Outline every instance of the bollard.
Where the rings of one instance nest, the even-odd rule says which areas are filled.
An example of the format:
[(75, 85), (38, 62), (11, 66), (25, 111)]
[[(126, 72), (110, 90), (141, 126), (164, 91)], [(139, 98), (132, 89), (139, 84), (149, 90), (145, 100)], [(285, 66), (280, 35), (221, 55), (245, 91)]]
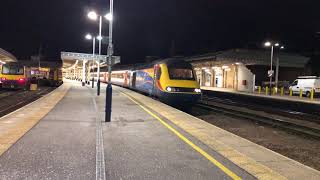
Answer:
[(92, 78), (92, 88), (94, 88), (94, 78)]
[(299, 97), (302, 98), (303, 92), (301, 88), (300, 91)]
[(108, 83), (106, 90), (106, 96), (105, 111), (105, 122), (110, 122), (111, 120), (111, 114), (112, 108), (111, 110), (112, 102), (112, 88), (111, 83)]
[(310, 99), (313, 100), (314, 98), (314, 89), (312, 89), (311, 92)]
[(276, 93), (276, 88), (274, 86), (272, 89), (272, 95), (275, 95)]
[(291, 88), (289, 90), (289, 96), (292, 96), (293, 94), (293, 92)]
[(268, 95), (269, 89), (268, 85), (266, 88), (266, 95)]
[(281, 87), (280, 94), (282, 97), (284, 94), (284, 87)]
[(97, 96), (100, 96), (100, 80), (98, 78), (97, 85)]
[(258, 94), (261, 94), (261, 86), (258, 86)]

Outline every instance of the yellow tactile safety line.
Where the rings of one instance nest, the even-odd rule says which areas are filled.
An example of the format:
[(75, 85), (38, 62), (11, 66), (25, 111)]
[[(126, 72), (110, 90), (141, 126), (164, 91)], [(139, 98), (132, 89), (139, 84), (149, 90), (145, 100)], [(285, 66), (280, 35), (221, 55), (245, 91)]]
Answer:
[(198, 146), (194, 144), (194, 143), (184, 136), (178, 131), (171, 126), (159, 117), (153, 113), (145, 107), (128, 95), (122, 92), (121, 93), (127, 97), (136, 104), (140, 106), (141, 108), (159, 121), (166, 127), (176, 135), (182, 140), (203, 156), (220, 169), (230, 177), (235, 180), (240, 180), (241, 178), (226, 167), (209, 154), (201, 148)]
[[(12, 115), (17, 114), (23, 115), (18, 118), (24, 118), (23, 120), (19, 120), (15, 122), (11, 127), (8, 127), (7, 133), (0, 134), (0, 156), (5, 152), (22, 137), (33, 127), (45, 116), (52, 110), (55, 106), (65, 95), (69, 91), (70, 86), (63, 85), (63, 87), (60, 87), (46, 95), (31, 103), (15, 111), (0, 118), (0, 127), (3, 121), (9, 121), (13, 119), (17, 119), (18, 117)], [(38, 103), (37, 107), (33, 107), (34, 103)]]

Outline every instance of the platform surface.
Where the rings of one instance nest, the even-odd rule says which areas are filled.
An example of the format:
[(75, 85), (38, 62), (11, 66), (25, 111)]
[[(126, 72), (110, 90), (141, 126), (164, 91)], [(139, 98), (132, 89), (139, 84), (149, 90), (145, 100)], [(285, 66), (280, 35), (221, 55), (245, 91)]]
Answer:
[(230, 93), (242, 95), (246, 95), (256, 97), (270, 98), (271, 99), (288, 101), (295, 102), (300, 102), (304, 103), (315, 104), (320, 105), (320, 98), (314, 98), (312, 101), (310, 98), (304, 97), (300, 98), (299, 95), (290, 96), (286, 95), (282, 96), (278, 95), (265, 95), (265, 92), (261, 91), (261, 95), (256, 92), (252, 93), (246, 92), (237, 91), (232, 89), (225, 88), (209, 87), (205, 86), (201, 86), (201, 89), (206, 90), (213, 91)]
[(113, 86), (112, 122), (104, 123), (105, 96), (105, 85), (102, 85), (101, 96), (97, 97), (95, 89), (88, 86), (82, 87), (80, 82), (67, 81), (64, 85), (45, 97), (28, 106), (23, 108), (0, 119), (0, 129), (6, 130), (5, 133), (0, 133), (0, 175), (0, 179), (257, 179), (320, 179), (319, 172), (248, 141), (164, 104), (150, 98), (127, 89)]

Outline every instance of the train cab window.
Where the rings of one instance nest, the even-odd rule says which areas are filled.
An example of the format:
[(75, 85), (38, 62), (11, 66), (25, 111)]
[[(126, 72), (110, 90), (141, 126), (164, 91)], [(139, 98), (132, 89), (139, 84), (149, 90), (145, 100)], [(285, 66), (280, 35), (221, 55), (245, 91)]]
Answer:
[(19, 66), (15, 66), (3, 65), (2, 70), (2, 74), (13, 75), (23, 75), (24, 73), (24, 68)]
[(188, 64), (173, 64), (168, 66), (169, 74), (170, 79), (175, 80), (195, 80), (195, 77), (193, 71), (192, 66)]

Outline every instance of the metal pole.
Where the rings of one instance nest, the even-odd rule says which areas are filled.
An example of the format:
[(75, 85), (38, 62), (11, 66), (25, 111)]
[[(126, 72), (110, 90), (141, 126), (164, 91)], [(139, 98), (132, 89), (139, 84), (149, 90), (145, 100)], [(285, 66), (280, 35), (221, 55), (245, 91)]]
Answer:
[[(270, 66), (270, 70), (272, 74), (273, 59), (273, 44), (271, 47), (271, 55)], [(270, 77), (270, 92), (272, 89), (272, 83), (271, 85), (272, 81), (272, 79), (273, 73)]]
[(101, 48), (102, 34), (101, 30), (102, 32), (102, 16), (100, 16), (99, 27), (99, 38), (100, 36), (99, 41), (99, 56), (97, 64), (98, 64), (97, 67), (97, 94), (99, 97), (100, 93), (100, 64)]
[[(112, 56), (113, 52), (112, 35), (113, 17), (109, 22), (109, 35), (108, 52), (108, 84), (106, 90), (106, 97), (105, 118), (105, 122), (110, 122), (111, 120), (111, 115), (112, 97), (112, 93), (111, 76)], [(112, 18), (113, 16), (113, 0), (110, 0), (110, 12)]]
[(82, 86), (85, 86), (85, 65), (86, 61), (84, 60), (83, 59), (83, 63), (82, 76)]
[(92, 67), (92, 74), (91, 72), (92, 80), (92, 88), (94, 88), (94, 74), (93, 76), (94, 72), (94, 68), (95, 54), (95, 37), (93, 37), (93, 52)]
[(276, 71), (275, 80), (275, 84), (276, 88), (278, 88), (278, 84), (279, 74), (279, 57), (277, 57), (276, 62)]

